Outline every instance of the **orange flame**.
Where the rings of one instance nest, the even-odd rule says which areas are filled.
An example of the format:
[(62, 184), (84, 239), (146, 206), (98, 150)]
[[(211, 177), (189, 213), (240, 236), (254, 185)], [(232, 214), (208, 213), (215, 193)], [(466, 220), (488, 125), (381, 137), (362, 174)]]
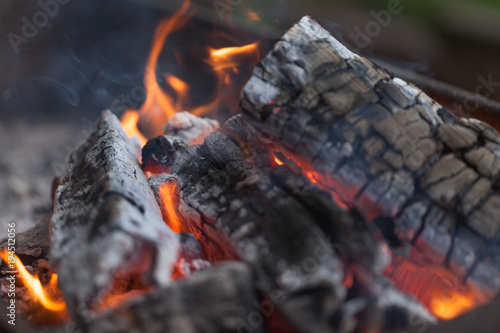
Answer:
[[(159, 57), (165, 45), (165, 40), (170, 34), (184, 26), (188, 20), (187, 12), (191, 1), (185, 1), (181, 9), (170, 18), (161, 22), (156, 29), (150, 54), (147, 62), (144, 79), (144, 85), (146, 89), (146, 98), (139, 110), (127, 110), (122, 117), (122, 122), (124, 129), (129, 137), (138, 136), (143, 147), (149, 138), (163, 134), (162, 128), (175, 113), (187, 110), (196, 115), (200, 115), (217, 110), (223, 100), (227, 101), (235, 97), (233, 83), (229, 72), (238, 73), (238, 66), (242, 63), (241, 56), (258, 54), (258, 42), (240, 47), (231, 47), (220, 49), (209, 49), (209, 59), (205, 62), (212, 66), (217, 78), (215, 93), (216, 97), (212, 101), (201, 106), (185, 108), (189, 101), (188, 94), (190, 86), (182, 80), (170, 74), (165, 77), (167, 83), (173, 90), (176, 96), (176, 100), (162, 89), (157, 79), (157, 66)], [(222, 91), (225, 86), (233, 89), (232, 94)], [(174, 51), (177, 61), (181, 64), (182, 57)]]
[(97, 307), (98, 309), (103, 310), (110, 308), (115, 307), (126, 301), (138, 297), (139, 295), (143, 295), (147, 292), (143, 290), (131, 290), (126, 292), (118, 293), (112, 293), (106, 296), (98, 302)]
[(209, 53), (210, 57), (207, 61), (212, 67), (215, 71), (219, 72), (225, 69), (231, 69), (236, 72), (238, 67), (241, 63), (237, 58), (243, 55), (247, 55), (258, 54), (258, 42), (238, 47), (228, 47), (219, 49), (215, 49), (209, 48)]
[(412, 252), (409, 258), (394, 261), (385, 271), (385, 275), (390, 278), (397, 287), (404, 292), (413, 295), (438, 318), (444, 320), (450, 320), (483, 304), (487, 303), (489, 296), (484, 294), (471, 284), (465, 283), (458, 278), (451, 272), (440, 267), (428, 267), (420, 261), (425, 260)]
[(180, 233), (182, 230), (181, 225), (181, 221), (177, 213), (177, 208), (174, 203), (175, 198), (176, 186), (176, 182), (170, 182), (161, 186), (159, 193), (164, 204), (164, 213), (166, 217), (167, 222), (170, 228), (176, 233)]
[(305, 173), (308, 179), (312, 182), (316, 184), (318, 184), (318, 175), (314, 172), (310, 171), (306, 171)]
[(50, 297), (53, 295), (59, 293), (57, 287), (57, 274), (53, 273), (48, 285), (43, 287), (38, 277), (32, 276), (26, 269), (19, 258), (14, 253), (12, 256), (14, 260), (9, 256), (8, 252), (5, 250), (0, 252), (0, 256), (5, 263), (8, 264), (13, 262), (16, 270), (21, 278), (21, 280), (33, 297), (45, 308), (53, 312), (62, 312), (66, 310), (66, 306), (63, 300), (55, 300)]
[(476, 307), (473, 297), (457, 294), (452, 294), (451, 299), (447, 301), (443, 301), (438, 299), (433, 301), (430, 306), (430, 310), (434, 313), (435, 316), (443, 320), (449, 320), (454, 318)]
[[(199, 116), (207, 113), (218, 108), (222, 101), (229, 101), (237, 95), (233, 86), (233, 81), (230, 74), (233, 73), (239, 73), (239, 66), (247, 60), (243, 57), (253, 56), (258, 62), (259, 58), (259, 53), (258, 42), (238, 47), (229, 47), (218, 49), (208, 48), (209, 57), (204, 61), (212, 67), (217, 76), (217, 81), (216, 96), (213, 101), (205, 105), (196, 108), (190, 111), (193, 114)], [(230, 91), (225, 91), (224, 88), (230, 88)]]
[(136, 112), (131, 110), (127, 110), (122, 116), (121, 122), (123, 127), (125, 131), (129, 137), (133, 137), (137, 136), (138, 137), (141, 144), (141, 146), (143, 146), (147, 143), (147, 139), (144, 137), (140, 131), (137, 126), (139, 119), (140, 115)]
[[(148, 129), (152, 136), (162, 135), (162, 127), (172, 115), (176, 112), (174, 107), (172, 98), (163, 91), (159, 84), (156, 76), (158, 59), (164, 47), (167, 36), (182, 27), (188, 21), (187, 12), (190, 4), (190, 0), (186, 0), (179, 11), (170, 18), (162, 21), (158, 26), (155, 32), (152, 48), (147, 62), (144, 79), (144, 83), (146, 90), (146, 98), (139, 110), (127, 110), (122, 119), (122, 124), (127, 123), (127, 127), (124, 126), (126, 133), (131, 137), (140, 133), (137, 127), (139, 120), (143, 118), (147, 121)], [(144, 146), (147, 140), (142, 136), (141, 141)]]
[(261, 20), (258, 14), (252, 10), (250, 8), (245, 15), (250, 21), (260, 22), (259, 21)]
[(182, 111), (182, 102), (187, 99), (187, 95), (190, 88), (190, 87), (187, 83), (171, 74), (168, 74), (166, 77), (167, 83), (173, 88), (176, 93), (178, 97), (177, 102), (174, 108), (176, 112)]

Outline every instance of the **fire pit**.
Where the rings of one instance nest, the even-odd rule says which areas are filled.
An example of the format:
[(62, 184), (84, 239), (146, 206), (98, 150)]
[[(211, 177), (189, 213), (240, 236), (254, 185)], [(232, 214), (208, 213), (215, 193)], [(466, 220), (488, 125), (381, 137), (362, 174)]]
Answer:
[[(206, 49), (205, 65), (214, 73), (214, 99), (194, 107), (188, 99), (191, 86), (172, 73), (158, 77), (158, 61), (166, 39), (190, 21), (190, 2), (186, 0), (176, 13), (158, 24), (144, 74), (145, 100), (139, 107), (125, 110), (120, 119), (110, 110), (104, 111), (85, 140), (68, 154), (66, 165), (53, 183), (53, 210), (33, 228), (16, 236), (13, 224), (0, 253), (3, 262), (0, 282), (6, 304), (9, 332), (87, 332), (382, 332), (443, 329), (451, 330), (447, 321), (493, 301), (500, 291), (500, 263), (498, 257), (499, 214), (500, 136), (495, 127), (476, 119), (461, 117), (459, 110), (441, 105), (426, 93), (364, 57), (353, 52), (307, 15), (289, 29), (262, 58), (258, 40), (235, 46)], [(496, 105), (481, 99), (479, 105), (494, 114)], [(255, 67), (247, 77), (241, 74), (241, 65)], [(258, 13), (248, 12), (249, 20), (259, 20)], [(446, 101), (450, 98), (441, 91), (435, 94)], [(237, 102), (239, 110), (229, 110)]]

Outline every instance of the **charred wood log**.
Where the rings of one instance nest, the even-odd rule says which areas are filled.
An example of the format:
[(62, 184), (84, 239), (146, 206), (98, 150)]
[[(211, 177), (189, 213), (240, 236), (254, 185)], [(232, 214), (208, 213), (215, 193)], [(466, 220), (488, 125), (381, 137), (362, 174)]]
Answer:
[[(11, 242), (7, 241), (0, 245), (0, 252), (2, 253), (0, 261), (0, 292), (2, 300), (11, 306), (11, 300), (15, 300), (13, 312), (9, 308), (9, 316), (6, 316), (7, 320), (15, 323), (17, 321), (22, 322), (24, 318), (38, 325), (56, 325), (68, 319), (68, 316), (63, 307), (64, 305), (60, 300), (60, 293), (51, 294), (51, 298), (57, 300), (52, 303), (56, 305), (51, 310), (47, 310), (34, 293), (30, 287), (26, 284), (25, 279), (19, 272), (19, 268), (14, 266), (14, 254), (22, 261), (22, 265), (27, 273), (37, 277), (43, 287), (50, 285), (54, 273), (49, 263), (50, 239), (49, 231), (50, 213), (38, 223), (27, 231), (17, 234), (14, 238), (10, 238)], [(57, 305), (62, 305), (56, 311)]]
[[(252, 265), (257, 275), (257, 285), (267, 299), (297, 329), (307, 332), (351, 332), (356, 326), (356, 314), (368, 305), (362, 300), (349, 300), (343, 283), (344, 271), (343, 261), (361, 265), (377, 276), (384, 266), (381, 252), (370, 228), (359, 214), (340, 209), (328, 194), (315, 186), (307, 179), (285, 166), (276, 167), (271, 152), (256, 140), (241, 121), (241, 117), (234, 117), (221, 129), (215, 131), (205, 139), (205, 144), (191, 147), (177, 159), (171, 169), (173, 175), (169, 178), (177, 178), (180, 195), (180, 212), (187, 221), (203, 234), (207, 235), (222, 248), (230, 245), (240, 259)], [(432, 322), (432, 317), (415, 301), (395, 306), (404, 313), (409, 313), (409, 303), (413, 304), (417, 314)], [(402, 294), (394, 288), (395, 293)]]
[(252, 269), (242, 263), (228, 262), (195, 274), (188, 279), (179, 281), (165, 288), (159, 289), (148, 295), (135, 299), (123, 304), (96, 318), (89, 323), (87, 333), (161, 333), (168, 332), (185, 333), (204, 332), (243, 332), (254, 333), (263, 332), (263, 325), (251, 320), (253, 312), (257, 311), (253, 302), (258, 302), (258, 297), (255, 291)]
[(212, 266), (211, 262), (205, 259), (206, 257), (203, 248), (198, 239), (195, 238), (192, 234), (184, 233), (180, 233), (176, 235), (178, 235), (180, 244), (179, 255), (178, 254), (179, 259), (176, 265), (176, 273), (181, 277), (187, 277), (191, 275), (195, 272), (203, 270), (208, 268)]
[(155, 174), (168, 173), (175, 159), (186, 150), (188, 146), (183, 140), (169, 136), (159, 136), (159, 137), (149, 140), (143, 148), (142, 151), (142, 159), (143, 171)]
[[(179, 231), (192, 234), (200, 241), (206, 258), (212, 262), (216, 262), (224, 260), (235, 260), (237, 256), (233, 248), (229, 246), (229, 242), (224, 241), (227, 237), (225, 233), (216, 228), (212, 228), (208, 225), (203, 225), (192, 223), (184, 223), (178, 226)], [(194, 213), (190, 207), (186, 209), (183, 201), (179, 197), (179, 191), (177, 187), (178, 179), (175, 175), (167, 174), (161, 174), (159, 175), (154, 175), (147, 181), (152, 189), (163, 216), (164, 221), (168, 221), (172, 218), (172, 214), (168, 211), (179, 207), (179, 214), (190, 214)], [(188, 218), (198, 220), (198, 217), (191, 216)], [(165, 193), (168, 192), (167, 199), (171, 200), (165, 200)], [(167, 205), (168, 201), (172, 201), (174, 204)]]
[(241, 110), (264, 143), (280, 151), (304, 168), (317, 173), (320, 184), (352, 207), (359, 209), (368, 220), (378, 219), (382, 228), (395, 229), (391, 236), (412, 246), (412, 252), (425, 258), (424, 262), (441, 265), (474, 284), (488, 300), (500, 292), (500, 218), (500, 194), (498, 190), (500, 175), (500, 136), (494, 129), (482, 122), (472, 119), (458, 119), (417, 88), (393, 76), (368, 60), (353, 54), (311, 19), (305, 17), (286, 34), (256, 68), (242, 95)]
[(61, 178), (61, 184), (57, 189), (55, 207), (51, 222), (52, 232), (51, 259), (59, 274), (58, 284), (64, 295), (69, 312), (75, 319), (85, 317), (89, 308), (110, 285), (117, 274), (148, 273), (147, 279), (150, 283), (161, 286), (168, 284), (171, 277), (171, 269), (177, 255), (178, 239), (164, 223), (151, 190), (136, 158), (138, 154), (124, 132), (118, 119), (109, 111), (105, 111), (97, 122), (96, 129), (85, 142), (69, 155), (65, 174)]

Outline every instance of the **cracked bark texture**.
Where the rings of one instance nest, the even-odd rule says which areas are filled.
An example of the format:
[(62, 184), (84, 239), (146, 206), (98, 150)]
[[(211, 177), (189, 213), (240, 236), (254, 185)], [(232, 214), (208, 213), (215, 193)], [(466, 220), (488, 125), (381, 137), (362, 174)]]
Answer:
[(54, 210), (51, 220), (51, 247), (50, 258), (58, 273), (58, 284), (64, 295), (68, 310), (74, 319), (86, 319), (88, 309), (98, 300), (120, 274), (148, 273), (147, 279), (150, 283), (161, 286), (167, 285), (171, 278), (171, 269), (177, 254), (178, 240), (171, 230), (165, 225), (151, 190), (137, 160), (138, 151), (127, 137), (118, 119), (109, 111), (105, 111), (96, 124), (96, 128), (86, 141), (68, 156), (67, 169), (61, 177), (61, 185), (57, 188)]
[[(245, 123), (237, 116), (229, 120), (222, 128), (215, 131), (206, 138), (204, 145), (193, 146), (177, 158), (171, 169), (172, 175), (163, 177), (165, 182), (176, 180), (180, 198), (179, 211), (198, 237), (217, 243), (219, 248), (232, 248), (236, 257), (250, 264), (256, 272), (258, 288), (276, 307), (279, 312), (296, 328), (305, 332), (350, 332), (358, 325), (357, 316), (363, 315), (372, 328), (379, 329), (393, 319), (384, 311), (389, 307), (399, 309), (402, 317), (418, 316), (429, 322), (434, 320), (415, 300), (385, 282), (385, 288), (368, 288), (359, 280), (363, 290), (359, 298), (349, 300), (343, 283), (345, 270), (351, 263), (365, 268), (366, 278), (383, 284), (381, 273), (384, 267), (384, 256), (371, 226), (356, 212), (339, 208), (328, 193), (321, 190), (304, 177), (296, 174), (286, 166), (276, 166), (273, 156), (245, 127)], [(387, 292), (397, 295), (382, 305), (371, 300), (382, 299)], [(156, 178), (154, 188), (160, 188)], [(374, 322), (375, 312), (380, 321)]]
[(389, 221), (395, 228), (394, 236), (400, 241), (411, 245), (412, 255), (422, 257), (424, 262), (444, 267), (477, 288), (482, 297), (492, 299), (500, 291), (500, 194), (498, 190), (500, 173), (500, 136), (492, 127), (478, 120), (457, 118), (417, 88), (390, 74), (370, 61), (351, 52), (309, 17), (303, 17), (274, 47), (255, 69), (253, 75), (243, 90), (241, 106), (242, 112), (262, 141), (273, 149), (278, 150), (307, 170), (315, 172), (322, 187), (333, 193), (349, 206), (357, 208), (369, 220)]

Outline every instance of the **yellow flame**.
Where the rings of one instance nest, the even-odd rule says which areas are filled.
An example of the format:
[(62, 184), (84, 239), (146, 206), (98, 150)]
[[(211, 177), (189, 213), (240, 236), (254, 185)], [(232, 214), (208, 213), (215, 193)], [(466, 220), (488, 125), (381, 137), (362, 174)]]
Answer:
[(138, 129), (137, 124), (142, 117), (148, 121), (146, 123), (152, 136), (162, 135), (162, 127), (176, 111), (174, 107), (172, 98), (162, 90), (157, 80), (157, 65), (160, 54), (164, 47), (167, 36), (183, 26), (188, 21), (187, 12), (190, 4), (190, 0), (185, 0), (180, 10), (171, 17), (160, 22), (154, 34), (153, 43), (146, 67), (144, 78), (144, 83), (146, 90), (146, 98), (139, 110), (127, 110), (122, 117), (122, 124), (128, 136), (138, 135), (143, 146), (146, 144), (147, 140)]
[[(14, 261), (15, 269), (18, 273), (23, 283), (31, 294), (47, 309), (54, 312), (60, 312), (66, 310), (66, 306), (63, 300), (52, 300), (48, 295), (45, 289), (38, 278), (31, 275), (26, 269), (19, 258), (14, 253)], [(53, 273), (50, 281), (48, 286), (51, 288), (55, 288), (57, 284), (57, 275)], [(12, 259), (9, 263), (9, 254), (5, 251), (0, 252), (0, 256), (6, 264), (12, 263)]]
[(128, 136), (131, 137), (137, 136), (138, 137), (142, 147), (147, 143), (147, 139), (144, 137), (140, 131), (137, 126), (139, 119), (140, 115), (136, 112), (131, 110), (127, 110), (122, 116), (121, 122), (124, 129)]
[(212, 67), (216, 71), (231, 68), (229, 69), (237, 70), (237, 66), (241, 63), (237, 61), (237, 57), (243, 55), (250, 55), (258, 53), (258, 42), (254, 43), (237, 47), (229, 47), (218, 49), (209, 48), (209, 58), (207, 61)]

